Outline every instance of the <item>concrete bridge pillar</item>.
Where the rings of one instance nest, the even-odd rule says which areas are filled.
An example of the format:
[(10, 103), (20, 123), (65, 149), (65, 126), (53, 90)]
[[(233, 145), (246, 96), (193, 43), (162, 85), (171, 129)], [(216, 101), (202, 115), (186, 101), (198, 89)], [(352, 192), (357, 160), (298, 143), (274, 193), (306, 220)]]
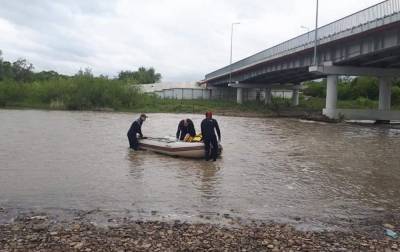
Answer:
[(268, 105), (272, 103), (272, 89), (270, 88), (266, 88), (265, 90), (264, 88), (265, 96), (265, 104)]
[(292, 98), (292, 106), (298, 106), (299, 104), (299, 89), (300, 88), (296, 87), (293, 89)]
[(338, 76), (336, 75), (328, 75), (327, 77), (326, 106), (324, 112), (324, 114), (330, 118), (334, 118), (336, 113), (337, 103), (337, 90)]
[(238, 104), (242, 104), (243, 102), (243, 88), (237, 88), (237, 102)]
[(390, 78), (380, 77), (379, 80), (379, 110), (388, 111), (391, 109), (391, 88), (392, 84)]

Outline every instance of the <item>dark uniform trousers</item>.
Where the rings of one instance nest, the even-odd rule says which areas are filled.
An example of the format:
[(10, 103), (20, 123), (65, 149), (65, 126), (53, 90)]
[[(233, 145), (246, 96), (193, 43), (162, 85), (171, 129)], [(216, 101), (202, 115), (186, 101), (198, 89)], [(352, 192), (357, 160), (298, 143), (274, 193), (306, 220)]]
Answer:
[(130, 148), (135, 149), (133, 150), (138, 150), (139, 144), (137, 137), (137, 134), (136, 133), (130, 134), (128, 132), (128, 137)]
[(216, 160), (218, 153), (218, 143), (217, 138), (215, 134), (214, 134), (209, 137), (205, 139), (204, 138), (205, 150), (205, 159), (208, 160), (210, 159), (210, 150), (211, 152), (211, 159)]
[(142, 137), (141, 127), (143, 122), (139, 119), (135, 121), (134, 121), (128, 131), (127, 135), (129, 142), (130, 148), (137, 150), (139, 149), (139, 143), (137, 138), (137, 134), (138, 134)]

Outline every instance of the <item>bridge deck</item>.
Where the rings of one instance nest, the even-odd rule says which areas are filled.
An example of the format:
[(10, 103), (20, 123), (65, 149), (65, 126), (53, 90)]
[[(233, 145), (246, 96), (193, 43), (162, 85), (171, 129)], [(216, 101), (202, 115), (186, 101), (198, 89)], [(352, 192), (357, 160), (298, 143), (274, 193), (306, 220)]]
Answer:
[[(312, 50), (314, 43), (315, 30), (314, 30), (270, 48), (215, 71), (206, 75), (205, 82), (218, 85), (227, 83), (229, 73), (232, 72), (235, 81), (243, 81), (250, 80), (255, 83), (258, 80), (270, 83), (275, 81), (281, 83), (289, 79), (294, 79), (297, 81), (301, 81), (318, 77), (308, 73), (308, 68), (312, 63)], [(400, 0), (388, 0), (363, 10), (321, 27), (317, 31), (319, 47), (331, 45), (344, 39), (365, 35), (373, 31), (384, 32), (386, 28), (389, 28), (394, 25), (400, 24)], [(395, 51), (387, 51), (385, 58), (392, 57), (392, 60), (397, 61), (400, 53), (397, 48), (400, 44), (400, 28), (398, 33), (393, 36), (388, 36), (382, 46), (376, 45), (377, 41), (372, 41), (368, 47), (373, 47), (373, 50), (367, 50), (367, 53), (385, 49), (388, 46), (395, 47)], [(356, 61), (362, 60), (362, 56), (359, 52), (352, 55), (351, 48), (346, 48), (345, 56), (334, 57), (329, 60), (338, 59), (338, 63), (352, 65)], [(301, 54), (307, 52), (299, 58), (294, 61), (288, 62), (284, 62), (285, 66), (281, 63), (273, 65), (269, 65), (269, 70), (257, 68), (259, 65), (271, 62), (279, 61), (279, 59)], [(280, 74), (282, 76), (269, 76), (270, 80), (265, 81), (265, 74), (268, 72), (277, 72), (292, 69), (296, 76), (291, 76), (284, 72)], [(339, 48), (335, 48), (336, 51), (322, 52), (319, 55), (319, 62), (325, 61), (327, 56), (323, 54), (338, 55)], [(359, 42), (356, 47), (363, 47), (364, 40)], [(383, 59), (377, 58), (378, 61)]]

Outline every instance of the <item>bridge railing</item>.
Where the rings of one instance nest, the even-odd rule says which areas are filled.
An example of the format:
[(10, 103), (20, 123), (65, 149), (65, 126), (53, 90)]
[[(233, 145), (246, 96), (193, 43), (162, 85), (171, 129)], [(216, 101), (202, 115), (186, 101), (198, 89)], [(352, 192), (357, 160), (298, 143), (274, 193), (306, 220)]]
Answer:
[[(337, 39), (335, 35), (343, 32), (350, 31), (350, 35), (362, 32), (354, 28), (363, 26), (370, 23), (375, 25), (370, 25), (367, 29), (371, 29), (388, 24), (383, 22), (378, 24), (378, 21), (390, 16), (397, 14), (397, 18), (390, 21), (393, 22), (400, 21), (400, 0), (388, 0), (363, 10), (326, 25), (318, 28), (318, 43), (321, 44), (321, 40), (327, 42)], [(226, 75), (237, 70), (276, 58), (309, 48), (314, 47), (315, 30), (309, 32), (258, 53), (215, 71), (206, 75), (206, 80)], [(324, 40), (328, 38), (328, 41)]]

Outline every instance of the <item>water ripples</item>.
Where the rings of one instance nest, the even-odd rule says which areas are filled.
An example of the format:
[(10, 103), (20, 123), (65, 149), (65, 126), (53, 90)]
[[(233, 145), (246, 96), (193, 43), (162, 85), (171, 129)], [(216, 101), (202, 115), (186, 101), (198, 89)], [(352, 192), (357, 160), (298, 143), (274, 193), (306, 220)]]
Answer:
[[(29, 209), (35, 207), (63, 209), (89, 209), (98, 208), (110, 211), (135, 213), (141, 216), (157, 211), (162, 216), (188, 216), (221, 214), (227, 212), (237, 217), (267, 220), (291, 220), (300, 218), (309, 223), (334, 223), (333, 219), (369, 217), (377, 209), (388, 211), (400, 208), (400, 163), (398, 153), (400, 148), (399, 129), (383, 127), (367, 127), (355, 125), (318, 123), (291, 119), (274, 119), (217, 117), (221, 128), (224, 148), (223, 157), (215, 163), (198, 160), (180, 159), (143, 151), (137, 152), (130, 151), (127, 147), (126, 131), (137, 115), (125, 113), (114, 113), (0, 110), (0, 205)], [(151, 114), (143, 126), (143, 134), (156, 137), (174, 135), (178, 123), (182, 118), (191, 117), (198, 129), (202, 115)]]

